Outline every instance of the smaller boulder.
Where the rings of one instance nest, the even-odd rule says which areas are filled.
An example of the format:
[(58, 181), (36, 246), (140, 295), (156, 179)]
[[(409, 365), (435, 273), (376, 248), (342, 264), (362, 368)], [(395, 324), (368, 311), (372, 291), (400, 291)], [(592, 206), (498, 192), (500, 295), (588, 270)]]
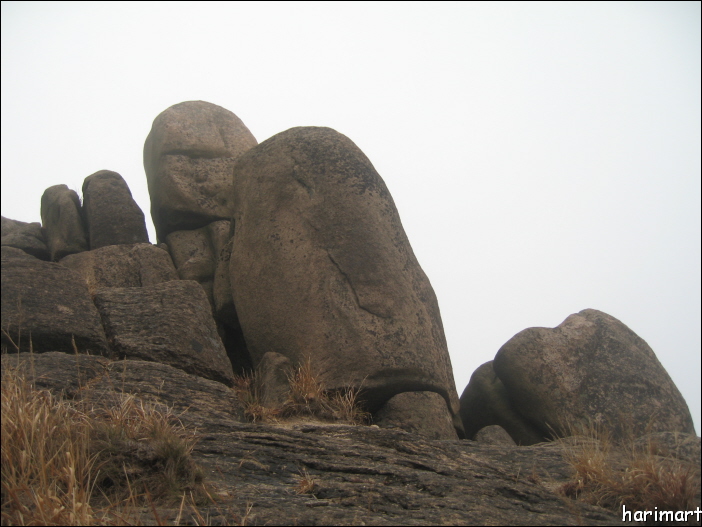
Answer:
[(416, 433), (430, 439), (454, 440), (459, 438), (457, 431), (454, 427), (451, 414), (444, 398), (439, 393), (424, 391), (406, 392), (397, 394), (387, 401), (373, 416), (373, 422), (382, 428), (399, 428), (409, 432)]
[(261, 405), (271, 408), (281, 408), (289, 396), (290, 390), (290, 386), (289, 379), (293, 371), (293, 366), (290, 360), (286, 357), (278, 353), (272, 352), (267, 352), (263, 357), (257, 368), (257, 385), (259, 392)]
[(171, 106), (156, 117), (144, 145), (144, 165), (151, 201), (151, 212), (159, 243), (173, 231), (197, 229), (219, 219), (228, 220), (232, 215), (232, 190), (233, 186), (232, 169), (238, 157), (258, 143), (240, 119), (232, 112), (214, 104), (202, 101), (188, 101)]
[(529, 445), (542, 442), (546, 439), (543, 434), (516, 411), (503, 384), (494, 372), (493, 361), (489, 361), (477, 368), (473, 374), (460, 399), (460, 413), (467, 438), (473, 439), (480, 430), (492, 425), (503, 427), (518, 445)]
[(45, 242), (40, 223), (36, 222), (32, 223), (27, 223), (6, 218), (2, 216), (2, 228), (1, 245), (17, 248), (41, 260), (49, 260), (50, 256), (48, 248)]
[(83, 213), (91, 250), (106, 246), (124, 244), (148, 243), (149, 241), (143, 212), (134, 199), (124, 178), (118, 173), (107, 170), (101, 170), (85, 178), (82, 189), (83, 195)]
[(686, 402), (648, 344), (620, 321), (601, 311), (587, 309), (570, 316), (556, 328), (529, 328), (517, 334), (498, 351), (493, 363), (494, 371), (503, 383), (516, 410), (545, 434), (564, 437), (575, 426), (594, 422), (606, 427), (615, 438), (641, 435), (645, 433), (669, 431), (695, 434), (694, 425)]
[(475, 441), (486, 444), (506, 446), (516, 446), (515, 442), (507, 431), (499, 425), (490, 425), (479, 430), (475, 435)]
[(44, 235), (52, 261), (57, 261), (67, 255), (88, 250), (88, 244), (82, 217), (80, 200), (78, 194), (62, 184), (47, 188), (41, 198), (41, 215)]

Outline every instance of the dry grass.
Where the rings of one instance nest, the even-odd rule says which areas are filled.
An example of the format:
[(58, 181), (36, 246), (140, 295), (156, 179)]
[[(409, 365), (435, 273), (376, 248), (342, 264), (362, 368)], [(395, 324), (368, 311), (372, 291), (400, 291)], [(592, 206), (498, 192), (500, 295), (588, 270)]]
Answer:
[(191, 507), (208, 497), (201, 473), (190, 457), (195, 439), (170, 412), (146, 405), (131, 395), (121, 395), (112, 407), (83, 409), (80, 403), (59, 399), (47, 391), (37, 390), (13, 367), (5, 367), (2, 376), (2, 419), (1, 464), (2, 468), (1, 511), (3, 525), (77, 525), (140, 524), (139, 509), (145, 507), (152, 511), (157, 524), (161, 524), (155, 504), (162, 505), (181, 502), (181, 510), (186, 499)]
[(297, 494), (313, 494), (317, 486), (316, 480), (311, 476), (305, 468), (300, 470), (300, 476), (297, 484), (294, 489)]
[(245, 417), (252, 423), (261, 422), (276, 422), (281, 410), (277, 408), (271, 408), (264, 406), (261, 402), (261, 392), (260, 381), (258, 377), (255, 373), (250, 373), (246, 375), (236, 375), (233, 388), (238, 398), (243, 403)]
[(571, 427), (571, 437), (564, 439), (564, 457), (574, 469), (573, 480), (563, 485), (560, 491), (567, 497), (580, 499), (588, 503), (619, 511), (624, 504), (629, 510), (676, 510), (692, 510), (695, 506), (695, 497), (699, 480), (699, 468), (688, 462), (670, 456), (660, 456), (652, 445), (636, 446), (632, 436), (627, 439), (614, 441), (605, 428), (596, 424), (590, 424), (586, 426)]
[(311, 366), (311, 362), (308, 358), (304, 363), (292, 371), (288, 377), (289, 391), (286, 400), (278, 407), (266, 407), (260, 401), (260, 381), (255, 374), (237, 377), (234, 388), (239, 400), (243, 403), (246, 417), (252, 422), (277, 422), (281, 419), (297, 417), (309, 417), (329, 421), (356, 424), (363, 424), (368, 422), (370, 414), (363, 410), (358, 398), (359, 389), (349, 388), (339, 391), (327, 391)]

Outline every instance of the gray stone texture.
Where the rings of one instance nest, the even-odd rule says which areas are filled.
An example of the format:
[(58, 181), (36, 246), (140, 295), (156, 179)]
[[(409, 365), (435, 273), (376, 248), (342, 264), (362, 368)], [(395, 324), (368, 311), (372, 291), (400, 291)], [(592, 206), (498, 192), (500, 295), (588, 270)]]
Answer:
[(117, 357), (153, 361), (173, 366), (189, 373), (228, 384), (233, 382), (232, 367), (217, 331), (205, 293), (197, 282), (176, 280), (146, 287), (100, 288), (95, 295), (95, 303), (101, 315), (110, 346)]
[(41, 261), (16, 248), (2, 247), (2, 343), (8, 351), (27, 351), (31, 348), (38, 353), (50, 351), (76, 352), (103, 355), (110, 355), (98, 311), (93, 304), (85, 281), (79, 274), (57, 263)]
[(213, 294), (213, 284), (220, 253), (229, 240), (230, 221), (220, 220), (209, 224), (199, 229), (175, 231), (166, 236), (166, 243), (179, 276), (181, 280), (195, 280), (202, 285), (213, 308), (215, 304)]
[(695, 434), (693, 423), (686, 402), (648, 344), (620, 321), (605, 313), (590, 308), (570, 316), (556, 328), (529, 328), (517, 334), (498, 351), (493, 364), (494, 370), (502, 381), (514, 406), (521, 415), (540, 428), (544, 434), (567, 435), (573, 425), (591, 422), (600, 423), (605, 426), (617, 437), (647, 432), (672, 431)]
[(82, 189), (83, 197), (83, 215), (91, 250), (106, 246), (125, 244), (148, 243), (149, 240), (143, 212), (135, 201), (124, 178), (118, 173), (107, 170), (101, 170), (85, 178)]
[(479, 430), (475, 435), (475, 440), (481, 443), (506, 446), (516, 446), (515, 442), (507, 431), (499, 425), (490, 425)]
[[(189, 509), (185, 522), (180, 501), (155, 501), (148, 507), (136, 507), (128, 522), (141, 525), (193, 523), (195, 517), (210, 518), (213, 524), (288, 525), (617, 525), (622, 514), (558, 495), (558, 488), (572, 482), (573, 471), (562, 452), (570, 446), (561, 441), (520, 448), (469, 441), (432, 440), (397, 429), (309, 422), (283, 423), (276, 425), (242, 423), (243, 409), (231, 390), (219, 383), (191, 375), (163, 364), (127, 360), (108, 363), (95, 357), (51, 353), (32, 356), (22, 354), (22, 370), (30, 380), (60, 395), (80, 367), (82, 378), (89, 380), (70, 402), (101, 410), (124, 393), (132, 393), (137, 405), (168, 406), (189, 431), (197, 434), (191, 457), (203, 470), (207, 487), (216, 490), (216, 504), (206, 500)], [(3, 371), (15, 365), (19, 356), (0, 356)], [(315, 485), (306, 493), (296, 492), (304, 479)], [(699, 475), (693, 483), (699, 489)]]
[(189, 428), (199, 428), (206, 424), (213, 428), (246, 421), (242, 404), (231, 389), (218, 382), (187, 373), (170, 365), (140, 360), (129, 360), (111, 361), (103, 357), (50, 352), (37, 355), (23, 353), (1, 356), (2, 369), (18, 368), (37, 389), (48, 390), (57, 395), (63, 394), (66, 398), (82, 402), (93, 408), (104, 408), (119, 402), (123, 395), (132, 394), (147, 406), (152, 405), (164, 413), (167, 409)]
[(163, 112), (155, 119), (144, 146), (144, 163), (151, 199), (151, 212), (159, 243), (173, 231), (197, 229), (217, 220), (230, 219), (232, 212), (232, 169), (236, 160), (241, 154), (258, 143), (247, 128), (235, 114), (219, 106), (202, 101), (189, 101), (174, 105)]
[(88, 243), (82, 217), (80, 200), (78, 194), (62, 184), (47, 188), (41, 198), (41, 216), (44, 235), (49, 251), (51, 260), (57, 261), (67, 255), (88, 250)]
[(50, 256), (48, 248), (45, 241), (40, 222), (27, 223), (7, 218), (3, 216), (2, 221), (1, 245), (17, 248), (41, 260), (49, 260)]
[(446, 403), (442, 396), (435, 392), (419, 391), (417, 392), (406, 392), (395, 395), (384, 404), (382, 408), (373, 415), (373, 422), (382, 428), (399, 428), (409, 432), (415, 433), (429, 439), (455, 440), (459, 438), (453, 424), (453, 420)]
[(284, 131), (246, 152), (234, 167), (234, 229), (230, 273), (233, 298), (253, 363), (257, 364), (268, 350), (282, 354), (298, 365), (309, 357), (320, 373), (327, 388), (363, 387), (372, 412), (396, 394), (409, 391), (431, 391), (439, 393), (448, 403), (456, 429), (461, 429), (456, 391), (437, 300), (430, 283), (415, 258), (390, 193), (368, 158), (346, 137), (329, 128), (300, 127)]
[(267, 352), (263, 357), (256, 370), (257, 377), (256, 388), (259, 392), (260, 401), (263, 406), (274, 408), (282, 408), (290, 393), (290, 384), (289, 380), (293, 372), (293, 366), (290, 360), (286, 357), (278, 353), (272, 352)]
[(59, 263), (81, 274), (92, 290), (101, 287), (141, 287), (154, 285), (164, 282), (178, 279), (178, 275), (168, 252), (148, 243), (140, 243), (128, 245), (110, 245), (101, 248), (64, 257)]
[(230, 239), (224, 247), (220, 250), (218, 259), (216, 265), (213, 283), (213, 293), (214, 311), (215, 319), (234, 329), (240, 329), (240, 325), (234, 302), (231, 288), (230, 267), (230, 262), (232, 247), (232, 240)]
[(508, 432), (516, 443), (522, 445), (529, 445), (541, 442), (545, 440), (544, 434), (516, 411), (502, 382), (495, 373), (493, 367), (493, 361), (489, 361), (476, 369), (460, 398), (460, 413), (467, 438), (474, 439), (476, 434), (485, 427), (493, 425), (498, 425)]

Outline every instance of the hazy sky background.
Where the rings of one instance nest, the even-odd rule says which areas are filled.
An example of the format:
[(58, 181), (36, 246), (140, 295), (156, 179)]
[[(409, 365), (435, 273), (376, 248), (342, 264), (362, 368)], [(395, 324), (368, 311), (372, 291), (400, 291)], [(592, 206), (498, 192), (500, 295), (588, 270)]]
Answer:
[(120, 172), (146, 215), (151, 241), (155, 242), (142, 159), (143, 144), (155, 117), (169, 106), (186, 100), (205, 100), (231, 110), (241, 118), (259, 142), (289, 128), (304, 125), (329, 126), (346, 135), (364, 151), (390, 188), (412, 247), (438, 296), (459, 396), (475, 370), (516, 333), (531, 326), (556, 327), (570, 314), (592, 307), (618, 318), (650, 344), (686, 399), (700, 434), (701, 311), (700, 285), (700, 2), (592, 3), (222, 3), (2, 3), (2, 216), (27, 222), (40, 221), (40, 198), (46, 187), (63, 183), (79, 192), (84, 178), (102, 168)]

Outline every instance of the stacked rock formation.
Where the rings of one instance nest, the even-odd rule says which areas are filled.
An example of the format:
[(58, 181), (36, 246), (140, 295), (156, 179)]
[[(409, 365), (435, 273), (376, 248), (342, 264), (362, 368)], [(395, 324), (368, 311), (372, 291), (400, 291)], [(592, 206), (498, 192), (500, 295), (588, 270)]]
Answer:
[(647, 343), (616, 318), (594, 309), (587, 309), (570, 316), (556, 328), (529, 328), (517, 334), (499, 350), (494, 360), (484, 364), (476, 370), (461, 397), (461, 413), (467, 436), (472, 438), (483, 426), (498, 425), (505, 429), (517, 443), (528, 445), (550, 438), (566, 436), (580, 427), (594, 425), (607, 429), (614, 438), (636, 437), (655, 432), (695, 433), (691, 415), (683, 397)]
[(168, 252), (149, 243), (143, 213), (132, 197), (125, 180), (117, 173), (103, 170), (87, 177), (83, 185), (83, 206), (76, 192), (61, 184), (46, 189), (41, 204), (42, 226), (3, 219), (2, 260), (2, 345), (9, 351), (86, 353), (121, 359), (141, 359), (164, 363), (190, 373), (226, 383), (233, 382), (233, 370), (211, 314), (211, 307), (201, 286), (191, 280), (181, 281)]
[(617, 436), (647, 432), (695, 432), (684, 400), (648, 345), (617, 319), (593, 309), (572, 315), (556, 328), (530, 328), (516, 335), (474, 373), (459, 402), (455, 386), (437, 299), (411, 248), (388, 188), (369, 160), (350, 139), (329, 128), (294, 127), (259, 144), (236, 114), (200, 100), (170, 106), (156, 118), (144, 146), (144, 163), (158, 245), (149, 244), (143, 214), (121, 175), (104, 169), (84, 179), (83, 200), (65, 185), (48, 187), (41, 199), (41, 225), (2, 218), (2, 345), (9, 351), (86, 353), (108, 357), (158, 363), (220, 383), (232, 384), (235, 374), (257, 370), (264, 404), (281, 405), (292, 369), (308, 361), (326, 389), (334, 391), (356, 388), (378, 426), (402, 429), (435, 439), (473, 438), (494, 443), (528, 445), (568, 434), (572, 427), (593, 422), (604, 425)]
[[(43, 228), (3, 219), (3, 324), (10, 328), (3, 341), (8, 350), (25, 350), (31, 333), (33, 351), (86, 351), (107, 356), (164, 363), (202, 377), (230, 384), (233, 373), (256, 368), (269, 385), (262, 390), (269, 404), (278, 404), (285, 391), (286, 371), (309, 360), (323, 385), (330, 390), (360, 389), (365, 404), (381, 426), (398, 427), (442, 440), (463, 437), (458, 400), (436, 297), (409, 244), (388, 189), (367, 158), (348, 138), (328, 128), (293, 128), (259, 144), (238, 117), (222, 107), (193, 100), (170, 107), (156, 118), (144, 145), (144, 163), (159, 246), (149, 245), (142, 213), (120, 174), (103, 170), (84, 179), (82, 205), (77, 194), (62, 184), (49, 188), (42, 200)], [(39, 274), (48, 296), (33, 295)]]

